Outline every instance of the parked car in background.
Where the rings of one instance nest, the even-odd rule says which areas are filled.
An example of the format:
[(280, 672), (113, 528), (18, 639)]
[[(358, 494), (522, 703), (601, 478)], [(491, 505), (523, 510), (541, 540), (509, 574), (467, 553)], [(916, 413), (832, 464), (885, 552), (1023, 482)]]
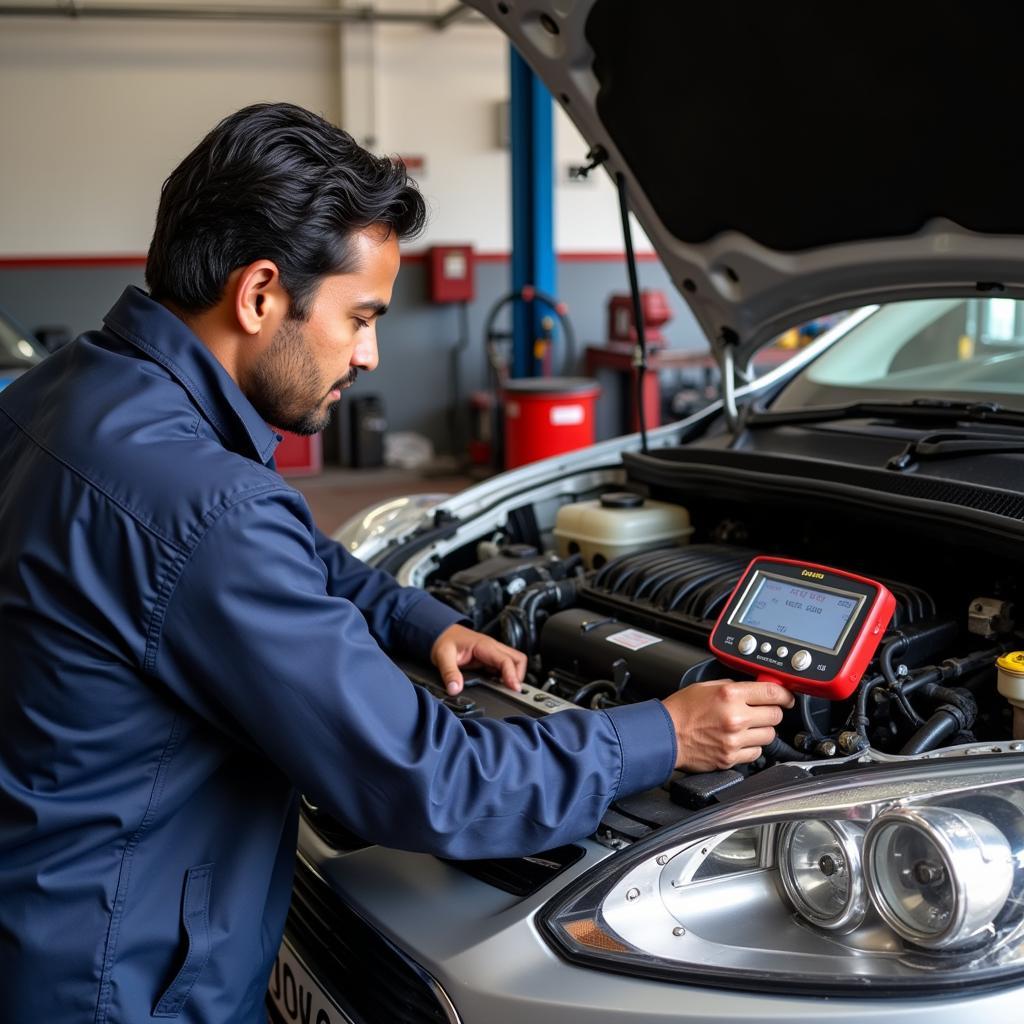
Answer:
[(0, 390), (23, 372), (40, 361), (46, 354), (30, 333), (22, 328), (0, 307)]
[[(305, 794), (291, 912), (269, 995), (280, 1020), (566, 1024), (789, 1021), (901, 1024), (1016, 1023), (1024, 993), (1024, 207), (1015, 161), (958, 144), (961, 132), (1013, 93), (1024, 10), (1004, 8), (997, 26), (967, 4), (840, 11), (814, 4), (761, 5), (473, 0), (508, 36), (552, 91), (614, 180), (621, 174), (632, 208), (706, 333), (720, 365), (724, 397), (681, 422), (505, 473), (426, 509), (357, 516), (339, 535), (351, 550), (412, 586), (424, 587), (530, 657), (526, 688), (515, 696), (481, 674), (454, 700), (422, 665), (402, 667), (461, 718), (539, 716), (660, 697), (692, 682), (733, 673), (708, 648), (716, 623), (755, 555), (789, 559), (883, 582), (896, 609), (856, 690), (841, 697), (802, 694), (759, 760), (744, 769), (673, 777), (661, 788), (613, 802), (594, 836), (526, 857), (460, 863), (373, 846), (332, 813), (331, 793)], [(759, 348), (798, 324), (845, 309), (853, 313), (756, 380), (746, 370)], [(764, 656), (798, 670), (783, 625)], [(826, 130), (836, 143), (828, 160), (797, 160)]]

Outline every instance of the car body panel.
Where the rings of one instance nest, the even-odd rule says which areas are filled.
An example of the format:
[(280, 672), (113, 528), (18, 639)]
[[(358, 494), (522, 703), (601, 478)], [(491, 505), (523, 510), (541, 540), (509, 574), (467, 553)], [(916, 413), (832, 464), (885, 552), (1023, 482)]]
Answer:
[[(997, 289), (999, 294), (1024, 295), (1024, 203), (1012, 179), (1017, 141), (1008, 136), (994, 161), (965, 155), (972, 145), (957, 142), (956, 113), (998, 107), (1015, 91), (1016, 58), (1004, 62), (996, 37), (1021, 30), (1024, 10), (1001, 7), (998, 30), (982, 10), (962, 2), (935, 9), (911, 4), (865, 12), (804, 2), (755, 8), (673, 2), (623, 3), (612, 0), (536, 0), (530, 3), (467, 0), (505, 32), (590, 144), (609, 154), (597, 173), (624, 174), (633, 211), (712, 344), (735, 344), (738, 367), (781, 331), (821, 314), (875, 302)], [(685, 239), (678, 225), (708, 222)], [(792, 239), (784, 238), (789, 221), (803, 226)], [(804, 153), (829, 155), (821, 163)]]
[(549, 898), (611, 854), (592, 840), (584, 841), (585, 857), (550, 885), (525, 901), (509, 896), (429, 856), (374, 847), (340, 855), (328, 847), (303, 822), (299, 848), (346, 903), (420, 964), (441, 985), (464, 1024), (573, 1024), (584, 1019), (589, 1024), (682, 1024), (747, 1024), (751, 1021), (827, 1020), (836, 1024), (961, 1024), (966, 1020), (985, 1020), (991, 1024), (1015, 1024), (1019, 1019), (1019, 991), (1012, 989), (961, 999), (852, 999), (774, 996), (659, 982), (579, 967), (562, 961), (541, 938), (534, 918)]

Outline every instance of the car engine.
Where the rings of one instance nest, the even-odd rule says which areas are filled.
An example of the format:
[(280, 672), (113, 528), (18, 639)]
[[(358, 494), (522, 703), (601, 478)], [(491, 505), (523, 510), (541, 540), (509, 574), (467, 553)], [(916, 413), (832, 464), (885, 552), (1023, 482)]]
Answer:
[[(911, 529), (867, 533), (840, 516), (825, 525), (792, 513), (784, 524), (774, 509), (755, 521), (746, 509), (694, 508), (628, 491), (607, 491), (587, 500), (566, 503), (558, 510), (553, 530), (542, 536), (530, 515), (517, 517), (518, 527), (448, 555), (428, 583), (428, 591), (463, 613), (474, 626), (529, 655), (526, 695), (542, 711), (560, 710), (568, 705), (597, 709), (666, 695), (692, 683), (734, 674), (708, 651), (708, 638), (718, 616), (752, 557), (767, 553), (830, 564), (851, 571), (873, 573), (896, 597), (896, 611), (871, 666), (850, 698), (839, 702), (802, 694), (778, 730), (778, 737), (754, 764), (704, 776), (676, 775), (670, 788), (675, 804), (695, 809), (709, 804), (725, 789), (777, 764), (841, 759), (870, 748), (890, 754), (925, 754), (947, 746), (1024, 738), (1022, 714), (1000, 691), (1014, 693), (1015, 682), (996, 661), (1023, 645), (1014, 620), (1015, 578), (980, 560), (961, 565), (938, 556), (930, 542), (915, 543)], [(487, 713), (469, 689), (451, 706), (462, 714)], [(997, 672), (1010, 683), (999, 687)]]

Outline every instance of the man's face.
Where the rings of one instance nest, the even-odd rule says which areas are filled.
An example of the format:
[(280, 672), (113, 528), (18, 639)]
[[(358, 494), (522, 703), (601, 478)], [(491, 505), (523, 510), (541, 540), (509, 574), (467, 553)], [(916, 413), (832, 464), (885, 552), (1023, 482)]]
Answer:
[(304, 436), (320, 432), (328, 425), (331, 407), (340, 400), (342, 390), (353, 384), (358, 370), (373, 370), (378, 363), (376, 321), (387, 309), (400, 262), (397, 238), (376, 225), (352, 235), (350, 246), (357, 265), (354, 272), (326, 277), (315, 294), (308, 321), (286, 318), (274, 334), (268, 347), (256, 358), (242, 382), (243, 391), (264, 419), (275, 426)]

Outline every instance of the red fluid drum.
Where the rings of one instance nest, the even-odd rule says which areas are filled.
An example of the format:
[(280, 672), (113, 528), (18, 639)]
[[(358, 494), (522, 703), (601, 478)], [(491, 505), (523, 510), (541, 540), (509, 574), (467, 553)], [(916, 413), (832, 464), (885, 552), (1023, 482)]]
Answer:
[(595, 439), (595, 404), (600, 392), (598, 384), (591, 378), (526, 378), (509, 380), (503, 390), (505, 437), (505, 466), (509, 469), (593, 444)]

